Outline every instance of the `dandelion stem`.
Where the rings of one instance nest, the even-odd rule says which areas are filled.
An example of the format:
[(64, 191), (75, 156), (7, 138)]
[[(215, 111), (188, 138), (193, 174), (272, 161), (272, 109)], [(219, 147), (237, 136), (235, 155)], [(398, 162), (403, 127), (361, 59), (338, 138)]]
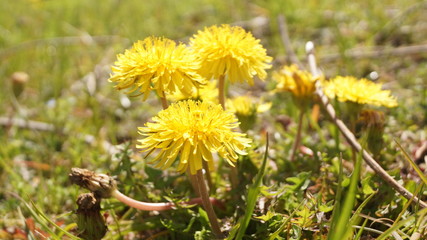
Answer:
[(209, 170), (209, 169), (208, 165), (206, 161), (203, 161), (203, 168), (206, 169), (206, 179), (208, 186), (210, 194), (211, 193), (212, 193), (214, 188), (211, 174)]
[(201, 197), (203, 206), (207, 213), (214, 235), (219, 239), (223, 239), (224, 237), (220, 229), (216, 214), (215, 214), (211, 201), (209, 200), (209, 196), (206, 185), (206, 182), (203, 176), (202, 170), (198, 170), (195, 176), (197, 180), (196, 183), (199, 187), (200, 197)]
[(219, 102), (223, 109), (223, 110), (227, 109), (225, 107), (225, 75), (223, 74), (222, 76), (221, 74), (218, 80), (218, 94)]
[[(112, 191), (112, 196), (121, 202), (133, 208), (146, 211), (161, 211), (173, 209), (176, 205), (174, 203), (168, 202), (156, 203), (144, 202), (136, 200), (125, 195), (117, 190)], [(199, 205), (203, 204), (203, 202), (201, 198), (194, 198), (187, 201), (180, 204), (187, 205), (191, 205), (195, 204)], [(208, 200), (209, 204), (219, 204), (217, 199), (208, 197)]]
[(302, 128), (304, 113), (305, 112), (302, 108), (300, 111), (298, 122), (298, 126), (297, 133), (291, 155), (290, 161), (294, 161), (296, 153), (297, 153), (298, 148), (300, 144), (302, 131)]
[[(223, 74), (219, 76), (218, 83), (218, 94), (219, 102), (223, 109), (224, 110), (226, 110), (225, 103), (225, 74)], [(235, 167), (231, 167), (230, 172), (230, 181), (233, 188), (236, 188), (238, 185), (238, 181), (239, 183), (237, 176), (238, 175), (237, 170), (237, 166)]]
[[(355, 136), (356, 132), (356, 117), (352, 116), (350, 121), (351, 121), (350, 126), (350, 130)], [(357, 159), (357, 154), (358, 154), (355, 148), (352, 148), (352, 158), (353, 164), (355, 164)]]
[(186, 173), (190, 180), (190, 182), (197, 196), (200, 196), (199, 187), (197, 183), (197, 177), (194, 175), (192, 175), (189, 168), (188, 167)]
[(121, 202), (131, 207), (142, 210), (149, 211), (160, 211), (164, 210), (173, 209), (172, 208), (174, 204), (169, 202), (163, 203), (151, 203), (138, 201), (127, 196), (123, 194), (117, 190), (116, 190), (112, 192), (112, 196), (114, 197)]
[(164, 92), (163, 90), (162, 94), (163, 92), (163, 97), (159, 96), (159, 97), (161, 101), (162, 107), (163, 109), (167, 109), (169, 105)]
[[(131, 207), (142, 210), (147, 211), (160, 211), (173, 209), (176, 205), (170, 202), (157, 203), (153, 203), (138, 201), (123, 194), (117, 190), (116, 184), (115, 180), (111, 177), (105, 174), (98, 174), (92, 171), (85, 169), (76, 168), (72, 168), (69, 177), (72, 183), (80, 186), (87, 189), (96, 194), (97, 197), (102, 198), (108, 198), (113, 197), (125, 204)], [(200, 198), (193, 198), (188, 201), (179, 203), (185, 205), (195, 205), (193, 204), (202, 205), (202, 199)], [(215, 198), (208, 198), (209, 203), (216, 205), (221, 208), (224, 208), (223, 204)], [(196, 176), (195, 181), (197, 182)], [(194, 185), (197, 187), (199, 185)]]

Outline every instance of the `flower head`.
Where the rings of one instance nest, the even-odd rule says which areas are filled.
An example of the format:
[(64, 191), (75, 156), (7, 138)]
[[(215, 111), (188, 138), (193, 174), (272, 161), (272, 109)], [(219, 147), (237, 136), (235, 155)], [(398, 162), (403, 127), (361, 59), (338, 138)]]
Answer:
[(220, 106), (212, 103), (189, 100), (177, 102), (173, 104), (168, 108), (159, 112), (158, 116), (152, 118), (153, 122), (146, 123), (144, 127), (139, 127), (139, 133), (146, 138), (138, 140), (137, 148), (141, 149), (149, 155), (157, 149), (161, 152), (151, 161), (156, 162), (155, 167), (159, 167), (163, 169), (169, 168), (179, 155), (179, 164), (177, 170), (184, 173), (189, 167), (191, 174), (195, 174), (198, 170), (202, 169), (202, 161), (207, 161), (210, 170), (213, 170), (213, 157), (212, 153), (217, 152), (232, 165), (238, 158), (238, 154), (247, 154), (243, 149), (250, 146), (251, 140), (246, 138), (244, 134), (233, 131), (239, 124), (233, 114), (229, 112), (225, 112)]
[(333, 79), (329, 81), (324, 83), (324, 90), (326, 95), (331, 98), (337, 97), (338, 100), (342, 102), (353, 102), (359, 104), (369, 104), (379, 106), (392, 107), (396, 107), (398, 104), (396, 98), (392, 96), (390, 90), (382, 90), (382, 84), (375, 83), (363, 78), (359, 80), (354, 77), (350, 76), (342, 77), (343, 76), (338, 76)]
[(245, 132), (253, 127), (256, 121), (257, 117), (257, 113), (265, 112), (271, 108), (271, 103), (257, 103), (252, 100), (249, 96), (240, 96), (233, 99), (228, 99), (226, 103), (227, 109), (235, 114), (241, 123), (240, 128)]
[(179, 91), (177, 91), (173, 94), (168, 96), (171, 101), (175, 102), (189, 99), (196, 100), (205, 101), (215, 103), (219, 102), (218, 101), (218, 91), (216, 85), (217, 85), (217, 81), (215, 80), (211, 80), (213, 81), (208, 81), (207, 84), (203, 85), (198, 88), (194, 88), (191, 95), (186, 95)]
[(125, 53), (117, 55), (117, 60), (112, 68), (113, 73), (109, 80), (117, 83), (116, 87), (118, 90), (129, 88), (129, 93), (137, 91), (144, 95), (144, 100), (147, 98), (151, 90), (156, 90), (159, 96), (164, 97), (164, 92), (172, 93), (178, 90), (189, 95), (192, 93), (193, 88), (205, 83), (205, 79), (200, 76), (197, 71), (200, 67), (200, 61), (196, 57), (191, 50), (181, 43), (177, 44), (172, 40), (165, 38), (148, 37), (142, 41), (135, 42), (131, 49), (125, 51)]
[(267, 56), (266, 51), (260, 43), (260, 40), (254, 38), (252, 34), (237, 26), (233, 27), (224, 24), (219, 27), (215, 26), (208, 27), (194, 35), (190, 40), (190, 45), (200, 57), (202, 61), (202, 66), (200, 70), (201, 75), (208, 79), (213, 78), (217, 79), (222, 75), (226, 75), (231, 82), (243, 82), (247, 81), (250, 85), (253, 85), (253, 78), (256, 74), (262, 80), (266, 78), (266, 73), (265, 69), (271, 68), (270, 62), (273, 61), (271, 57)]
[(319, 80), (319, 77), (316, 78), (312, 76), (312, 74), (306, 71), (299, 69), (297, 65), (293, 65), (289, 66), (285, 66), (280, 70), (273, 73), (273, 78), (277, 83), (275, 91), (288, 91), (292, 93), (294, 97), (297, 101), (303, 101), (305, 102), (312, 99), (314, 95), (316, 81)]
[(271, 108), (271, 103), (256, 103), (248, 96), (240, 96), (233, 99), (228, 100), (226, 105), (228, 110), (229, 110), (237, 115), (248, 116), (267, 111)]

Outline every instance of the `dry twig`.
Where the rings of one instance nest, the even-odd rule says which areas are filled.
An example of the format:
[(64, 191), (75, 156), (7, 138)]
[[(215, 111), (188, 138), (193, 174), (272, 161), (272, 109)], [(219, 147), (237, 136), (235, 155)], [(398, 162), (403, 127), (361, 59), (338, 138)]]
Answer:
[[(413, 204), (419, 204), (422, 208), (427, 208), (427, 204), (414, 195), (401, 185), (388, 174), (373, 158), (368, 152), (361, 147), (354, 135), (348, 128), (336, 115), (335, 109), (333, 107), (329, 102), (328, 98), (324, 94), (320, 85), (320, 82), (317, 82), (317, 88), (315, 93), (319, 98), (323, 106), (330, 117), (334, 123), (339, 129), (351, 147), (357, 151), (357, 153), (361, 153), (364, 160), (375, 172), (377, 174), (394, 189), (400, 194), (408, 200), (413, 199)], [(308, 42), (306, 46), (307, 57), (310, 70), (314, 76), (319, 75), (319, 71), (316, 65), (316, 62), (314, 54), (314, 45), (312, 42)], [(284, 32), (285, 38), (289, 38), (288, 32)], [(290, 49), (292, 46), (285, 46), (286, 49)], [(287, 45), (288, 41), (287, 41), (282, 42)]]
[[(368, 152), (361, 147), (354, 135), (343, 122), (336, 115), (335, 109), (333, 107), (329, 102), (329, 100), (323, 92), (319, 81), (317, 84), (316, 94), (319, 98), (323, 106), (330, 117), (334, 123), (338, 128), (344, 137), (354, 150), (358, 153), (362, 153), (362, 156), (365, 161), (375, 172), (377, 174), (394, 189), (404, 197), (409, 200), (412, 199), (414, 204), (419, 204), (422, 208), (427, 208), (427, 204), (414, 195), (401, 185), (384, 170), (373, 158)], [(319, 73), (318, 72), (315, 61), (313, 44), (310, 42), (312, 46), (307, 48), (307, 53), (309, 61), (310, 69), (314, 77)]]

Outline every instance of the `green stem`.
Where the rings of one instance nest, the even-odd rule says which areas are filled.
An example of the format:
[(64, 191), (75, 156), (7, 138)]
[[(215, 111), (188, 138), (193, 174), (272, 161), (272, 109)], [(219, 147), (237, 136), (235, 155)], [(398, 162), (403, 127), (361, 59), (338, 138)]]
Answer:
[(213, 193), (214, 187), (211, 174), (209, 170), (209, 169), (208, 165), (206, 161), (203, 161), (203, 167), (206, 171), (206, 179), (208, 186), (210, 194), (211, 193)]
[[(177, 207), (175, 204), (171, 202), (163, 202), (157, 203), (145, 202), (139, 201), (127, 196), (115, 189), (111, 194), (111, 196), (115, 198), (121, 202), (133, 208), (146, 211), (161, 211), (170, 210)], [(185, 205), (192, 205), (196, 204), (198, 205), (202, 204), (204, 205), (203, 199), (199, 198), (193, 198), (188, 201), (179, 203)], [(221, 207), (221, 204), (217, 199), (213, 198), (209, 198), (209, 195), (207, 201), (208, 201), (210, 205), (215, 204)]]
[(197, 183), (197, 179), (196, 175), (192, 175), (190, 171), (190, 168), (187, 168), (186, 173), (190, 180), (190, 182), (197, 196), (200, 196), (200, 193), (199, 188)]
[(159, 96), (162, 106), (163, 109), (167, 109), (169, 105), (167, 100), (166, 97), (164, 90), (163, 93), (162, 91), (163, 97)]
[(224, 75), (220, 75), (218, 81), (218, 94), (219, 102), (223, 109), (223, 110), (227, 109), (225, 107), (225, 75), (223, 74)]
[[(225, 74), (223, 74), (219, 76), (218, 83), (218, 96), (219, 102), (223, 109), (224, 110), (226, 110), (225, 103)], [(238, 182), (237, 161), (235, 167), (231, 167), (230, 174), (230, 180), (232, 187), (232, 188), (236, 188), (238, 186), (239, 180)]]
[[(356, 126), (357, 116), (353, 115), (350, 118), (350, 130), (355, 136), (356, 134)], [(352, 158), (353, 164), (355, 164), (357, 159), (357, 155), (358, 153), (355, 148), (352, 148)], [(353, 114), (352, 111), (351, 114)]]
[(299, 115), (298, 124), (298, 126), (297, 133), (291, 155), (290, 161), (294, 161), (296, 153), (300, 144), (302, 131), (302, 128), (304, 113), (305, 112), (302, 108)]
[(202, 203), (207, 214), (211, 225), (212, 230), (217, 239), (223, 239), (224, 237), (220, 229), (220, 227), (217, 218), (212, 205), (209, 199), (209, 195), (207, 190), (206, 183), (203, 176), (202, 170), (198, 170), (195, 176), (197, 180), (195, 184), (198, 184), (200, 196), (202, 200)]

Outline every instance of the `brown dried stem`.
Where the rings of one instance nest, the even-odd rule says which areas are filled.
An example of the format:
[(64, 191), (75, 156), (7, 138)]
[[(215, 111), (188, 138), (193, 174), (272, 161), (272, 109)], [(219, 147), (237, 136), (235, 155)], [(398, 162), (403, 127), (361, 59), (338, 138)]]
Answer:
[[(375, 172), (377, 174), (394, 189), (404, 197), (409, 200), (412, 199), (414, 204), (419, 204), (422, 208), (427, 208), (427, 204), (414, 195), (401, 185), (388, 174), (367, 151), (363, 149), (352, 132), (349, 129), (336, 115), (335, 109), (333, 107), (329, 102), (329, 99), (324, 94), (319, 81), (317, 84), (316, 94), (319, 98), (323, 106), (330, 117), (334, 123), (338, 128), (344, 137), (351, 146), (357, 153), (357, 154), (361, 153), (364, 160)], [(306, 48), (309, 62), (313, 76), (318, 76), (318, 71), (316, 66), (313, 47)]]
[[(364, 160), (375, 172), (377, 174), (394, 189), (400, 194), (407, 199), (410, 200), (412, 199), (414, 204), (419, 204), (422, 208), (427, 208), (427, 204), (414, 195), (402, 186), (387, 173), (373, 158), (368, 152), (361, 147), (354, 135), (348, 128), (336, 115), (335, 109), (333, 107), (329, 102), (329, 99), (324, 94), (319, 81), (317, 84), (317, 88), (315, 93), (319, 98), (323, 106), (330, 117), (334, 123), (336, 125), (352, 148), (356, 150), (357, 153), (361, 153)], [(307, 58), (309, 66), (311, 72), (314, 77), (319, 75), (319, 70), (318, 70), (314, 53), (314, 46), (312, 42), (308, 42), (306, 45)], [(289, 45), (285, 45), (286, 50), (292, 48), (287, 41), (283, 41), (283, 44), (287, 44)], [(289, 38), (288, 32), (284, 32), (285, 37)]]

